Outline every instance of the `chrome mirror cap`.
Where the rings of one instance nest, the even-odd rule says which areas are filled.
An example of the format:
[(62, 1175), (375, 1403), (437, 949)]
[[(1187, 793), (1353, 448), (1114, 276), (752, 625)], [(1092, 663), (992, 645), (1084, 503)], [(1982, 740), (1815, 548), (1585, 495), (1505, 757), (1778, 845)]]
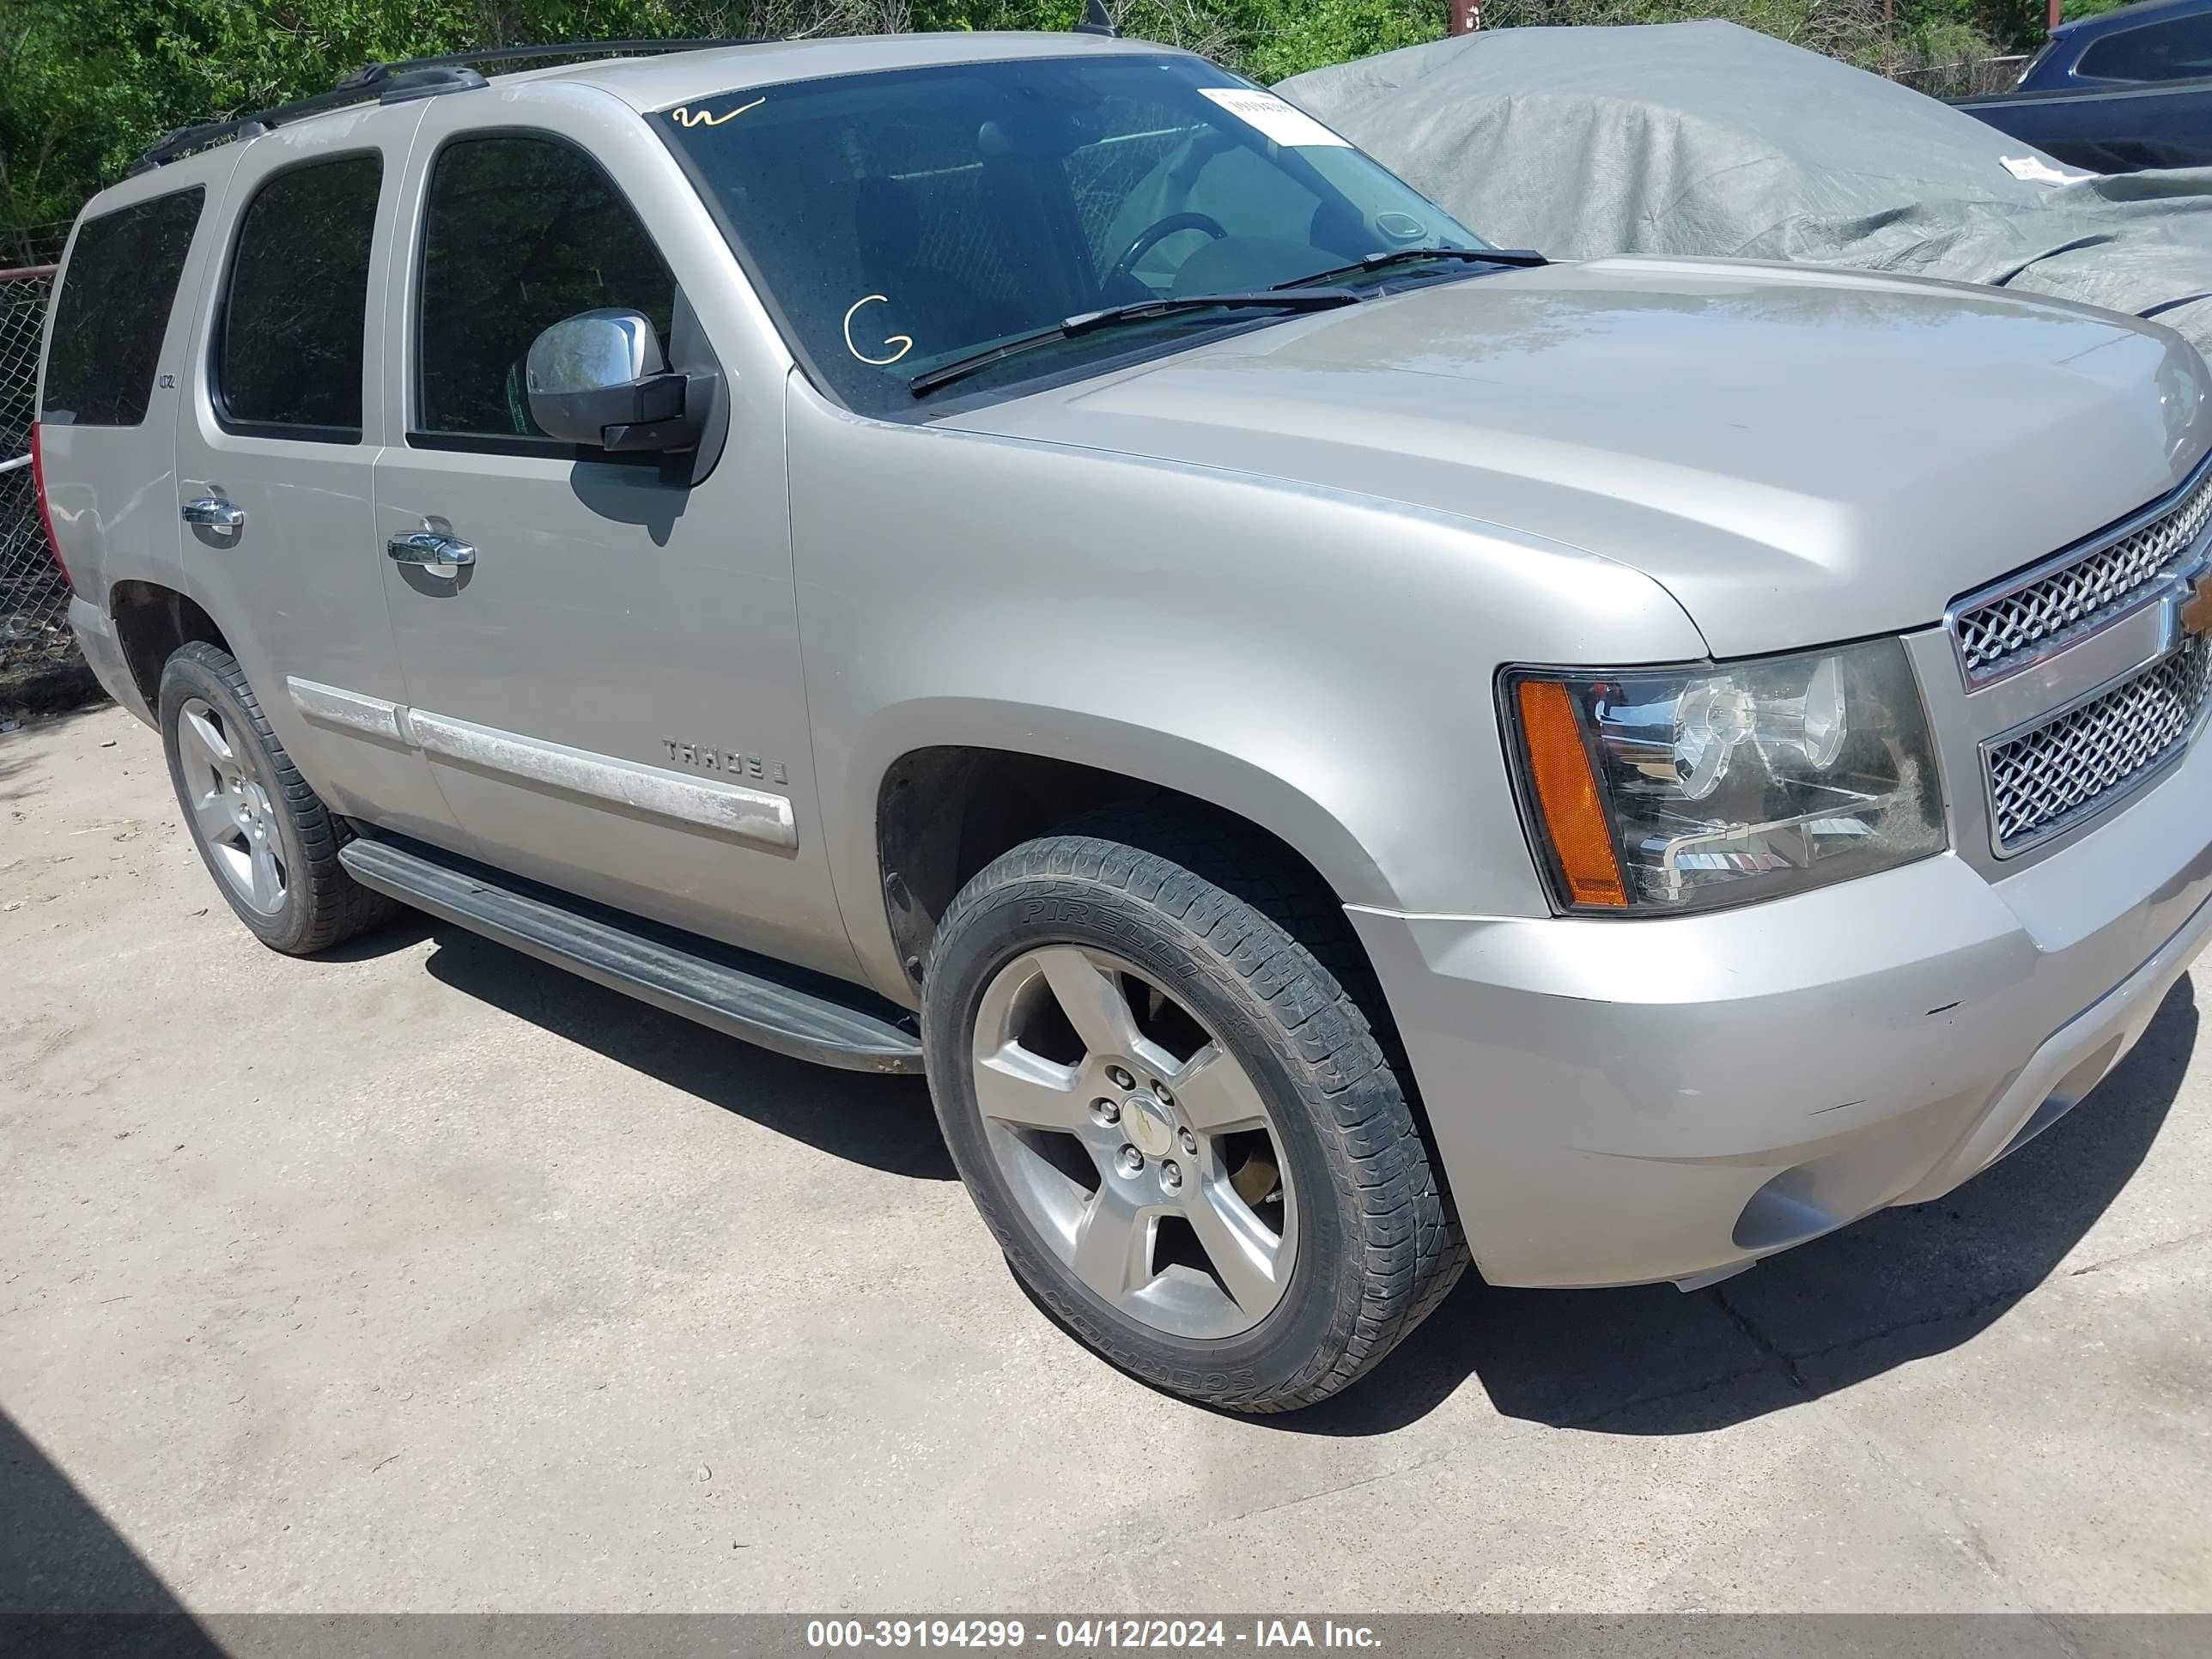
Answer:
[(530, 394), (557, 397), (623, 387), (665, 372), (666, 366), (653, 325), (640, 313), (629, 309), (603, 308), (581, 313), (556, 323), (539, 334), (531, 346), (526, 362), (526, 386)]

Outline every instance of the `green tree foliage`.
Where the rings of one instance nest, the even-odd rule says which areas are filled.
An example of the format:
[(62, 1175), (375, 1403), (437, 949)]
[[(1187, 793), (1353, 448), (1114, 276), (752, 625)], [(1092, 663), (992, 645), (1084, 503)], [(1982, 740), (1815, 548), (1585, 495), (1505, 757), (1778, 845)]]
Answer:
[(240, 0), (0, 0), (0, 222), (21, 226), (68, 216), (87, 191), (118, 177), (139, 149), (165, 130), (216, 111), (250, 107), (327, 84), (339, 68), (422, 37), (441, 40), (466, 27), (455, 5), (379, 5), (372, 0), (301, 0), (278, 6), (250, 5)]
[(1991, 88), (1942, 80), (1923, 84), (1921, 72), (2033, 51), (2044, 35), (2044, 0), (1485, 0), (1485, 27), (1649, 24), (1707, 18), (1721, 18), (1881, 73), (1899, 76), (1943, 95)]
[[(1080, 0), (0, 0), (0, 226), (19, 228), (0, 260), (42, 251), (52, 237), (34, 228), (68, 220), (88, 194), (118, 177), (144, 145), (173, 127), (268, 106), (328, 88), (339, 76), (365, 62), (497, 44), (647, 35), (833, 34), (889, 30), (1066, 27), (1077, 16)], [(1640, 22), (1719, 15), (1877, 69), (2030, 49), (2041, 33), (2043, 0), (1894, 0), (1887, 12), (1881, 0), (1488, 0), (1485, 25)], [(1110, 0), (1127, 32), (1197, 50), (1264, 80), (1441, 36), (1447, 0)]]
[(1253, 8), (1249, 34), (1243, 39), (1243, 70), (1264, 82), (1273, 82), (1310, 69), (1437, 39), (1446, 31), (1443, 7), (1406, 3), (1406, 0), (1306, 0), (1306, 3), (1261, 5)]

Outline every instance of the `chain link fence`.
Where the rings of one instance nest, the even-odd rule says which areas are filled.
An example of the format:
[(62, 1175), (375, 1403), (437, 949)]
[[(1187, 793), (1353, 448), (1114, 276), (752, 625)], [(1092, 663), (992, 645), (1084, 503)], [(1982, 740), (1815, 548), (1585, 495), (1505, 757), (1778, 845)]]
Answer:
[(69, 591), (48, 546), (38, 507), (28, 450), (42, 330), (53, 277), (51, 265), (0, 269), (0, 719), (12, 718), (18, 706), (73, 701), (90, 686), (65, 617)]
[(2027, 55), (2023, 54), (1893, 69), (1890, 77), (1934, 98), (1948, 99), (1984, 96), (2010, 90), (2028, 63)]

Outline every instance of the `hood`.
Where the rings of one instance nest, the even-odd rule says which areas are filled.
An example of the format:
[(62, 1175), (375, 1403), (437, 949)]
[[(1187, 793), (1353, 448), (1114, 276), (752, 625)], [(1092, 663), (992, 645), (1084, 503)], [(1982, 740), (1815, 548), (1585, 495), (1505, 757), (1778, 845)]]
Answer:
[(1218, 468), (1391, 500), (1537, 535), (1640, 568), (1671, 591), (1723, 658), (1895, 631), (1936, 621), (1952, 599), (2120, 519), (2178, 483), (2212, 438), (2205, 364), (2178, 335), (2107, 313), (1954, 283), (1725, 261), (1625, 258), (1468, 278), (1274, 325), (1158, 362), (949, 417), (963, 428)]

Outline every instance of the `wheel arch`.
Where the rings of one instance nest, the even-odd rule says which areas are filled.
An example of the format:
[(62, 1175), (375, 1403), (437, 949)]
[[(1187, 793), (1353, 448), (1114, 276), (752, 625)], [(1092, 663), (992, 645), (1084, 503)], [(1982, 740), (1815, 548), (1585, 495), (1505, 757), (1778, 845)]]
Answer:
[[(880, 761), (865, 769), (855, 806), (871, 831), (866, 858), (871, 885), (867, 896), (848, 910), (856, 946), (898, 990), (911, 997), (938, 919), (971, 875), (1005, 851), (1097, 808), (1135, 800), (1183, 801), (1226, 816), (1277, 843), (1340, 902), (1391, 906), (1395, 896), (1377, 863), (1352, 830), (1311, 793), (1289, 780), (1232, 754), (1180, 737), (1076, 714), (992, 708), (987, 720), (933, 720), (934, 741), (885, 745)], [(1005, 732), (1018, 720), (1021, 741), (987, 740), (983, 726)]]
[(184, 644), (199, 640), (231, 652), (228, 638), (209, 611), (194, 597), (173, 586), (142, 580), (123, 580), (112, 584), (107, 595), (108, 610), (129, 672), (149, 708), (157, 708), (162, 669), (174, 652)]

